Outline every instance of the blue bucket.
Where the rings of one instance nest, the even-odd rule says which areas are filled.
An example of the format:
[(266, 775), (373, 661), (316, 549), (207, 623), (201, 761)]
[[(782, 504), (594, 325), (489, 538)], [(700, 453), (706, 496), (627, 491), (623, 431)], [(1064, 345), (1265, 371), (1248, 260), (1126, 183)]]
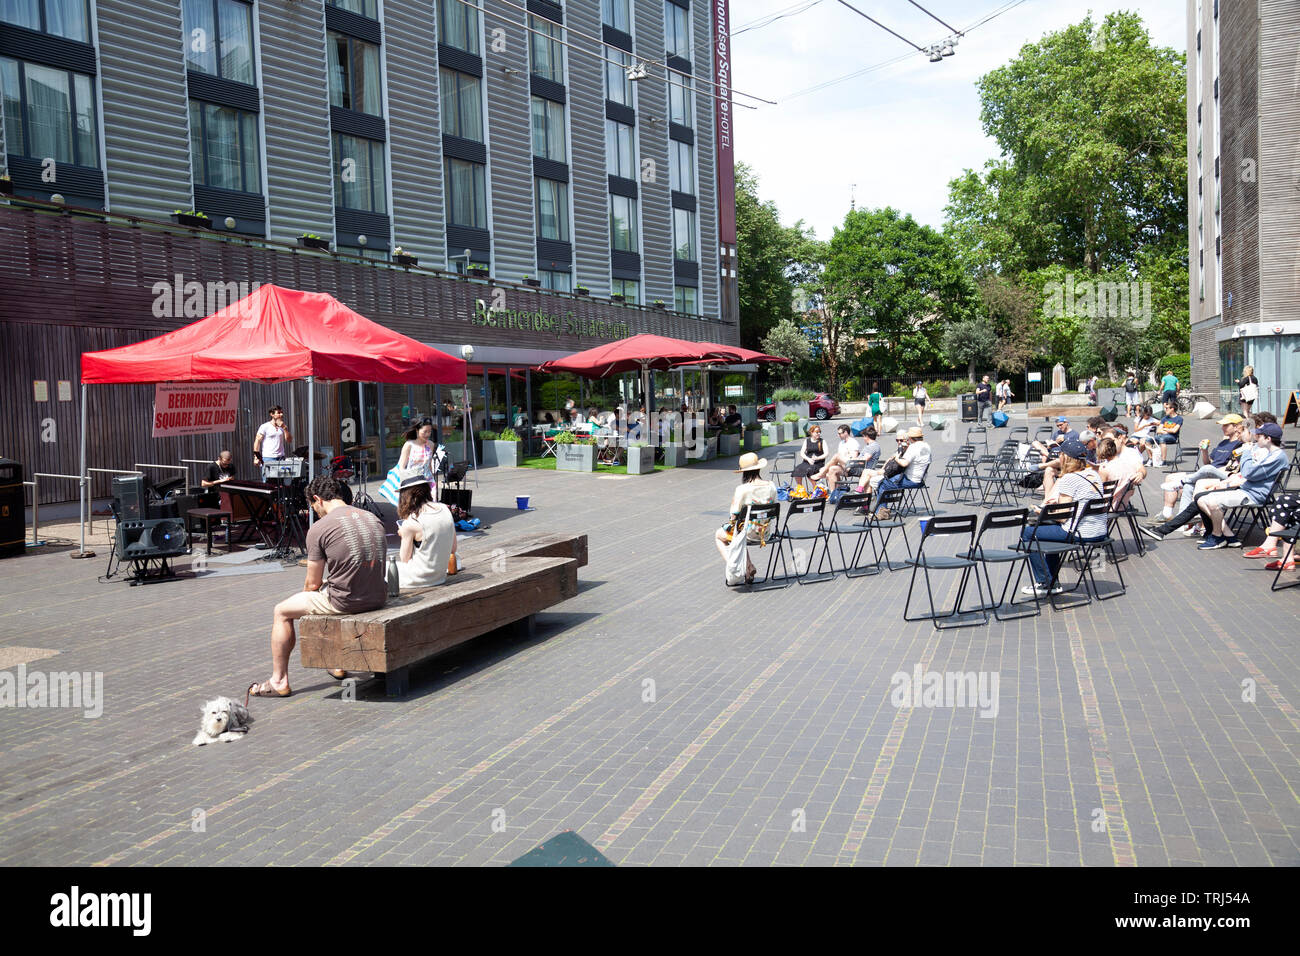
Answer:
[(517, 510), (525, 511), (529, 509), (530, 495), (522, 495), (516, 497)]

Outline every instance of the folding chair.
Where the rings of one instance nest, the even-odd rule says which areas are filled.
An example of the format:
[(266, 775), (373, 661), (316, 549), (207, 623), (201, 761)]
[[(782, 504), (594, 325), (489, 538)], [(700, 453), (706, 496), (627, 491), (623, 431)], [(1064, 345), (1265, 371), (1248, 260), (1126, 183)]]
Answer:
[(774, 453), (770, 470), (771, 478), (774, 484), (780, 484), (779, 479), (782, 469), (784, 463), (787, 477), (791, 476), (797, 458), (795, 453), (791, 451), (779, 451)]
[[(1126, 586), (1110, 534), (1111, 524), (1109, 518), (1112, 502), (1110, 498), (1102, 497), (1083, 502), (1079, 514), (1079, 524), (1091, 517), (1106, 516), (1104, 534), (1093, 538), (1082, 538), (1075, 534), (1078, 549), (1079, 577), (1071, 588), (1066, 589), (1066, 593), (1076, 593), (1080, 585), (1084, 585), (1084, 596), (1088, 596), (1089, 589), (1099, 602), (1126, 594)], [(1104, 552), (1116, 570), (1119, 586), (1119, 590), (1103, 595), (1099, 588), (1093, 570), (1093, 557)], [(1090, 599), (1079, 604), (1090, 603)]]
[[(1132, 498), (1137, 487), (1130, 478), (1122, 481), (1115, 480), (1103, 482), (1103, 494), (1111, 503), (1108, 519), (1108, 531), (1121, 521), (1126, 523), (1139, 555), (1144, 556), (1146, 552), (1143, 536), (1140, 534), (1136, 519), (1137, 514), (1131, 503)], [(1127, 558), (1127, 543), (1123, 557)], [(1122, 532), (1119, 540), (1123, 542)]]
[(1029, 443), (1029, 431), (1027, 426), (1017, 426), (1010, 429), (1008, 441)]
[(999, 453), (991, 464), (989, 472), (975, 475), (980, 484), (981, 490), (979, 506), (984, 507), (996, 506), (1000, 504), (1010, 507), (1014, 506), (1014, 498), (1012, 492), (1012, 470), (1016, 464), (1015, 452), (1009, 449)]
[(1293, 474), (1300, 474), (1300, 441), (1293, 440), (1283, 441), (1281, 448), (1293, 452), (1291, 463), (1285, 474), (1286, 476), (1283, 482), (1283, 488), (1288, 487), (1290, 482), (1290, 476)]
[[(988, 623), (988, 615), (984, 598), (983, 584), (978, 573), (978, 562), (968, 556), (974, 547), (977, 515), (970, 515), (930, 517), (923, 522), (922, 533), (915, 558), (911, 561), (912, 571), (903, 617), (907, 621), (929, 620), (937, 630)], [(961, 570), (956, 600), (951, 610), (941, 611), (936, 607), (930, 571)], [(933, 538), (966, 536), (965, 556), (946, 554), (926, 554), (926, 542)], [(930, 612), (912, 616), (909, 612), (918, 570), (923, 573)], [(976, 571), (975, 578), (980, 606), (963, 611), (961, 605), (972, 570)], [(962, 619), (971, 615), (978, 615), (978, 619)]]
[[(1037, 554), (1045, 560), (1050, 556), (1059, 556), (1063, 561), (1069, 555), (1078, 551), (1079, 543), (1073, 535), (1066, 541), (1045, 540), (1039, 537), (1040, 530), (1047, 527), (1064, 525), (1073, 527), (1075, 517), (1081, 502), (1075, 501), (1045, 505), (1038, 514), (1037, 519), (1026, 526), (1033, 529), (1030, 538), (1023, 542), (1024, 549), (1031, 555)], [(1060, 569), (1047, 583), (1048, 591), (1055, 591)], [(1058, 594), (1049, 594), (1049, 602), (1055, 611), (1060, 609), (1057, 600)], [(1091, 603), (1089, 599), (1082, 603)]]
[(1034, 435), (1034, 440), (1043, 442), (1045, 444), (1050, 444), (1056, 433), (1055, 428), (1050, 425), (1042, 425), (1037, 428)]
[[(966, 494), (979, 486), (970, 482), (969, 475), (975, 464), (974, 446), (964, 445), (948, 461), (939, 476), (939, 486), (936, 500), (940, 503), (959, 503), (965, 500)], [(944, 494), (945, 484), (952, 498), (945, 499)]]
[(1175, 435), (1175, 441), (1171, 443), (1159, 443), (1162, 450), (1162, 463), (1160, 467), (1165, 471), (1171, 473), (1180, 470), (1179, 461), (1183, 453), (1180, 437)]
[[(1029, 552), (1018, 547), (1029, 513), (1026, 507), (1004, 510), (995, 510), (986, 514), (968, 556), (980, 564), (988, 590), (990, 602), (984, 609), (991, 611), (999, 622), (1041, 615), (1041, 602), (1037, 593), (1032, 597), (1032, 609), (1029, 601), (1019, 603), (1016, 598), (1021, 581), (1029, 567)], [(993, 601), (993, 584), (987, 567), (991, 564), (1008, 565), (1007, 573), (997, 600)], [(1014, 532), (1015, 548), (1001, 548), (986, 544), (985, 535), (990, 532)], [(1005, 604), (1014, 611), (1006, 615), (1000, 614), (1000, 608)], [(1005, 602), (1009, 588), (1012, 598), (1010, 602)], [(1013, 584), (1012, 577), (1014, 571), (1016, 576)], [(1018, 607), (1026, 610), (1015, 611)], [(1021, 565), (1017, 571), (1015, 564)]]
[[(903, 486), (901, 489), (905, 494), (901, 508), (901, 513), (906, 516), (924, 515), (934, 515), (935, 511), (932, 499), (930, 497), (926, 479), (933, 460), (925, 466), (918, 485), (912, 486)], [(922, 500), (926, 510), (923, 512), (918, 510), (917, 505), (918, 498)]]
[[(773, 502), (765, 504), (751, 504), (747, 510), (745, 520), (739, 533), (746, 534), (750, 524), (760, 524), (774, 529), (780, 520), (780, 502)], [(788, 578), (773, 578), (772, 574), (776, 555), (775, 550), (770, 556), (765, 574), (762, 579), (756, 578), (752, 584), (728, 584), (727, 587), (746, 587), (752, 591), (777, 589), (789, 586)], [(774, 534), (770, 533), (760, 541), (760, 549), (773, 544)], [(788, 572), (782, 555), (783, 567)]]
[(966, 434), (966, 444), (973, 445), (974, 442), (979, 441), (983, 444), (985, 453), (989, 452), (988, 437), (988, 428), (982, 424), (977, 424), (969, 427)]
[[(854, 522), (856, 509), (870, 510), (871, 492), (852, 492), (844, 495), (832, 507), (830, 521), (823, 523), (823, 534), (824, 538), (822, 558), (818, 565), (818, 573), (822, 571), (823, 562), (829, 564), (829, 570), (835, 572), (835, 561), (829, 546), (834, 539), (840, 558), (840, 571), (850, 578), (879, 573), (881, 569), (878, 565), (874, 567), (859, 568), (857, 564), (871, 530), (865, 521)], [(846, 536), (854, 540), (850, 558), (846, 557), (843, 540)]]
[[(888, 558), (888, 545), (895, 531), (901, 529), (901, 536), (906, 547), (909, 563), (913, 556), (905, 530), (906, 520), (897, 514), (897, 509), (902, 505), (905, 495), (903, 489), (886, 489), (878, 494), (876, 505), (863, 522), (870, 532), (868, 536), (873, 552), (875, 573), (882, 569), (900, 570), (909, 566), (907, 562), (891, 562)], [(888, 511), (888, 517), (883, 517), (879, 514), (882, 509)], [(860, 556), (855, 554), (855, 568)]]
[(865, 461), (850, 461), (844, 475), (836, 482), (836, 487), (848, 491), (855, 488), (865, 469)]
[(1300, 536), (1300, 525), (1296, 525), (1279, 532), (1273, 536), (1279, 540), (1286, 542), (1289, 547), (1279, 552), (1278, 569), (1270, 588), (1274, 592), (1300, 585), (1300, 575), (1287, 584), (1279, 584), (1287, 562), (1293, 555), (1295, 551), (1297, 540)]
[[(785, 564), (784, 549), (788, 545), (795, 572), (794, 579), (800, 584), (829, 580), (835, 576), (835, 571), (824, 572), (819, 568), (813, 572), (813, 563), (819, 543), (824, 543), (824, 531), (823, 522), (826, 498), (791, 501), (778, 531), (767, 540), (776, 544), (777, 551), (781, 554), (785, 575), (789, 577), (789, 566)], [(800, 548), (796, 547), (796, 542), (811, 542), (811, 550), (800, 563)], [(798, 515), (803, 526), (791, 526), (791, 522)], [(807, 526), (811, 521), (810, 515), (816, 516), (816, 526)], [(770, 568), (776, 554), (769, 561)]]
[[(1278, 474), (1263, 501), (1258, 504), (1248, 502), (1224, 509), (1223, 521), (1226, 527), (1233, 527), (1232, 523), (1236, 522), (1234, 532), (1242, 542), (1246, 542), (1260, 521), (1261, 516), (1266, 516), (1271, 508), (1277, 494), (1284, 487), (1287, 471)], [(1240, 529), (1242, 518), (1248, 512), (1252, 518), (1244, 533)]]

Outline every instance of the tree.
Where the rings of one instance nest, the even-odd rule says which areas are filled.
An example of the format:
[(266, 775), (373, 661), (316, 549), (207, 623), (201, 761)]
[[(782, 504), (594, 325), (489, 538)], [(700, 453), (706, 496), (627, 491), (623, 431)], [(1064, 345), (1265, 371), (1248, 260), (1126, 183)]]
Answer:
[(782, 227), (775, 203), (759, 200), (757, 176), (744, 163), (736, 165), (737, 282), (741, 344), (749, 348), (760, 348), (759, 342), (776, 323), (793, 317), (794, 283), (791, 276), (792, 261), (803, 235), (802, 226)]
[[(821, 322), (828, 351), (856, 356), (869, 377), (895, 377), (927, 371), (941, 359), (942, 332), (947, 323), (970, 317), (973, 311), (972, 291), (946, 236), (890, 208), (850, 211), (826, 247), (823, 267), (818, 279), (818, 292), (822, 305)], [(831, 389), (836, 386), (838, 368), (828, 368)]]
[(994, 358), (996, 368), (1013, 372), (1023, 372), (1039, 352), (1039, 345), (1034, 338), (1034, 319), (1038, 303), (1032, 292), (998, 275), (988, 273), (977, 282), (980, 312), (990, 321), (997, 337)]
[(794, 321), (787, 318), (776, 323), (762, 340), (760, 349), (767, 354), (790, 359), (793, 365), (781, 365), (780, 369), (786, 386), (790, 385), (793, 366), (805, 361), (810, 357), (811, 349), (808, 337)]
[(967, 365), (967, 376), (971, 383), (975, 383), (977, 362), (990, 358), (996, 351), (998, 340), (992, 324), (987, 318), (977, 316), (949, 324), (943, 334), (942, 347), (946, 359), (954, 366)]

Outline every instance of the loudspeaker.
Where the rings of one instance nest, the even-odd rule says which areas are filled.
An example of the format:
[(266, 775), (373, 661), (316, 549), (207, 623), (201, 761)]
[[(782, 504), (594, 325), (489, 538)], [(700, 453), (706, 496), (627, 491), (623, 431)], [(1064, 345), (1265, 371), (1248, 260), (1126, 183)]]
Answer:
[(135, 561), (170, 557), (186, 553), (188, 546), (188, 536), (182, 521), (175, 518), (120, 520), (117, 530), (117, 552), (120, 559)]
[(0, 457), (0, 558), (22, 555), (26, 552), (25, 533), (25, 503), (22, 465), (16, 461)]
[(455, 489), (443, 487), (440, 493), (440, 502), (445, 505), (458, 507), (463, 511), (468, 513), (471, 509), (472, 489)]
[(115, 476), (111, 483), (113, 495), (117, 502), (119, 521), (144, 519), (145, 511), (145, 482), (143, 476)]

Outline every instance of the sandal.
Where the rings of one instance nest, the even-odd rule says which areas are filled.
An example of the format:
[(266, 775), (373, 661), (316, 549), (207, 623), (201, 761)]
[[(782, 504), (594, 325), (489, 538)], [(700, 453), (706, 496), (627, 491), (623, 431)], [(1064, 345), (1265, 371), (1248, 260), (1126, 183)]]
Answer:
[(1249, 558), (1261, 558), (1265, 557), (1272, 558), (1278, 558), (1278, 553), (1277, 548), (1266, 549), (1262, 547), (1255, 547), (1244, 552), (1243, 556)]
[(1276, 571), (1280, 569), (1288, 571), (1296, 569), (1296, 561), (1293, 559), (1286, 562), (1284, 566), (1280, 560), (1272, 561), (1265, 565), (1265, 569)]
[(340, 681), (346, 679), (348, 676), (348, 672), (343, 669), (330, 669), (326, 672), (333, 678)]
[(277, 698), (290, 697), (292, 693), (291, 688), (282, 693), (276, 689), (269, 679), (267, 681), (261, 682), (252, 682), (246, 692), (246, 707), (251, 696)]
[(746, 573), (745, 578), (745, 585), (752, 585), (757, 573), (757, 569), (755, 568)]

